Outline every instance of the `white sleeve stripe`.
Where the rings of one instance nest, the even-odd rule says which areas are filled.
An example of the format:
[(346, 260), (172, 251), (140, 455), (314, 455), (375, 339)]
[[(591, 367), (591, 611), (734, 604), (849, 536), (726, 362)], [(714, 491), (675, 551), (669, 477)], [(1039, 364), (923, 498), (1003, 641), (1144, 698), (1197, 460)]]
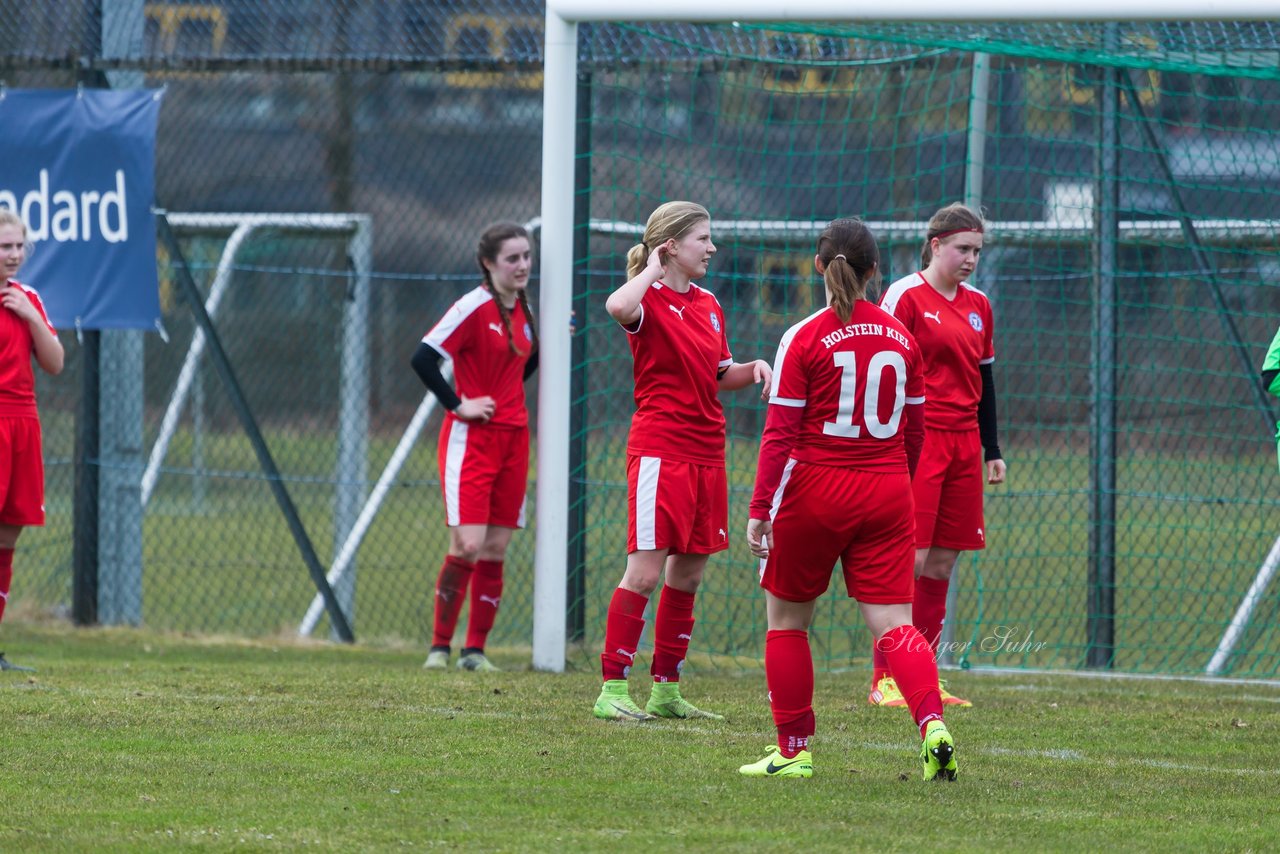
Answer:
[(488, 291), (481, 287), (477, 287), (462, 297), (452, 306), (422, 340), (427, 343), (434, 345), (447, 339), (468, 317), (492, 298)]
[(442, 344), (430, 340), (426, 337), (424, 337), (423, 342), (439, 353), (444, 359), (453, 360), (451, 353), (446, 350)]
[(632, 335), (636, 334), (640, 331), (645, 315), (643, 303), (638, 306), (640, 311), (640, 316), (634, 323), (634, 328), (631, 328), (627, 325), (619, 323), (619, 325), (627, 334)]
[(923, 395), (922, 397), (915, 398), (909, 397), (905, 399), (905, 404), (921, 404), (925, 403), (926, 399)]
[(733, 359), (729, 359), (720, 361), (719, 363), (719, 367), (727, 367), (733, 365), (734, 363)]
[(893, 316), (898, 302), (906, 291), (924, 283), (918, 272), (904, 277), (892, 283), (885, 292), (880, 302), (880, 307)]
[(996, 358), (992, 357), (988, 359), (981, 359), (978, 364), (993, 364)]
[(803, 408), (806, 404), (806, 400), (802, 399), (793, 399), (777, 397), (770, 397), (769, 404), (798, 408)]

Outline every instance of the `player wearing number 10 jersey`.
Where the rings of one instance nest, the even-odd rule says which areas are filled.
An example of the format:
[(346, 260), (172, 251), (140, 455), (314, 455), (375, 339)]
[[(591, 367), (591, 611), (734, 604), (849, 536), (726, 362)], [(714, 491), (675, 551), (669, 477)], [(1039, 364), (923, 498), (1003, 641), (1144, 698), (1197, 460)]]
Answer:
[(864, 297), (879, 265), (874, 237), (861, 220), (845, 219), (832, 222), (820, 237), (814, 265), (825, 281), (830, 305), (788, 330), (778, 348), (747, 533), (749, 548), (762, 559), (761, 585), (766, 592), (767, 622), (765, 668), (778, 742), (762, 760), (739, 769), (746, 776), (812, 776), (809, 740), (814, 732), (812, 658), (807, 633), (817, 599), (828, 589), (833, 564), (840, 561), (849, 597), (856, 599), (879, 648), (883, 649), (921, 732), (925, 779), (955, 779), (954, 745), (943, 722), (934, 651), (911, 624), (914, 547), (914, 511), (910, 480), (923, 442), (924, 367), (919, 347), (904, 325)]

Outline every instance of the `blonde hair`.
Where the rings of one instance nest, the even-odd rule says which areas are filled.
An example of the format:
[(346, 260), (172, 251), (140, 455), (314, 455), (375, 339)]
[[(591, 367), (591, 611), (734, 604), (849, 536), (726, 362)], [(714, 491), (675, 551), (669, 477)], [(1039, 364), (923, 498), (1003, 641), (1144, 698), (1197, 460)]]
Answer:
[(647, 221), (641, 242), (631, 247), (627, 254), (627, 278), (632, 279), (646, 268), (649, 256), (654, 248), (672, 239), (679, 240), (700, 222), (710, 220), (710, 215), (706, 208), (696, 203), (685, 201), (671, 201), (661, 205), (651, 213)]
[(868, 285), (879, 277), (879, 252), (874, 236), (864, 222), (857, 218), (843, 218), (830, 223), (819, 237), (816, 254), (822, 263), (824, 280), (831, 299), (831, 307), (842, 322), (849, 322), (856, 300), (866, 299)]
[(25, 241), (28, 236), (28, 230), (26, 224), (19, 215), (10, 209), (6, 208), (0, 208), (0, 226), (12, 225), (20, 227)]
[(986, 224), (981, 214), (959, 202), (955, 202), (940, 209), (929, 220), (926, 236), (921, 254), (921, 270), (927, 268), (932, 260), (932, 240), (939, 237), (945, 239), (957, 231), (985, 233)]
[(0, 208), (0, 227), (9, 226), (15, 226), (20, 228), (22, 232), (24, 245), (23, 264), (30, 258), (32, 249), (30, 243), (28, 229), (24, 221), (17, 213), (10, 209), (6, 208)]

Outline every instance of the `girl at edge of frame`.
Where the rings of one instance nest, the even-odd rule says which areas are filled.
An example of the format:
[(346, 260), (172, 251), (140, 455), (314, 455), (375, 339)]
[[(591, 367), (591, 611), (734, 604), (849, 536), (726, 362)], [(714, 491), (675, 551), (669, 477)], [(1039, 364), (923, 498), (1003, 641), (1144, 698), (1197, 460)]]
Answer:
[(747, 777), (810, 777), (814, 774), (810, 741), (815, 731), (813, 658), (808, 633), (817, 601), (830, 587), (831, 567), (839, 560), (849, 597), (856, 600), (868, 627), (900, 684), (920, 733), (923, 780), (956, 780), (955, 744), (945, 724), (934, 652), (912, 623), (914, 508), (910, 484), (924, 440), (925, 381), (921, 350), (905, 327), (865, 297), (878, 272), (879, 254), (874, 236), (860, 219), (832, 221), (819, 238), (813, 264), (826, 285), (828, 306), (788, 329), (779, 344), (746, 533), (749, 549), (761, 560), (760, 583), (765, 592), (767, 621), (765, 671), (777, 739), (762, 759), (738, 769)]
[[(733, 362), (722, 309), (716, 297), (693, 281), (704, 277), (716, 248), (711, 238), (710, 215), (703, 206), (687, 201), (670, 201), (658, 207), (648, 218), (642, 240), (627, 252), (627, 281), (607, 298), (606, 310), (627, 334), (633, 358), (635, 412), (628, 440), (628, 552), (624, 574), (610, 601), (601, 661), (603, 684), (592, 713), (601, 719), (639, 721), (657, 718), (723, 718), (694, 706), (681, 696), (680, 677), (693, 630), (695, 597), (709, 556), (728, 547), (728, 495), (725, 462), (725, 418), (718, 394), (760, 383), (766, 395), (772, 372), (765, 361)], [(665, 578), (655, 613), (651, 695), (643, 710), (629, 696), (628, 679), (644, 628), (644, 609), (663, 574)]]
[[(1279, 327), (1267, 351), (1261, 371), (1261, 379), (1264, 387), (1272, 394), (1280, 398), (1280, 329)], [(1278, 422), (1276, 435), (1277, 441), (1277, 460), (1280, 465), (1280, 422)]]
[[(483, 275), (482, 283), (455, 302), (421, 341), (411, 360), (412, 367), (447, 412), (439, 435), (438, 460), (450, 545), (436, 582), (432, 644), (423, 666), (433, 670), (447, 668), (459, 614), (469, 588), (470, 606), (466, 637), (457, 662), (459, 670), (494, 671), (500, 669), (485, 656), (485, 643), (497, 615), (503, 590), (504, 558), (515, 529), (524, 527), (530, 439), (524, 383), (538, 368), (538, 341), (526, 291), (532, 267), (530, 238), (519, 224), (504, 221), (487, 227), (479, 238), (475, 259)], [(440, 372), (441, 359), (453, 360), (456, 390)]]
[[(884, 292), (880, 306), (905, 324), (921, 346), (926, 370), (925, 440), (920, 463), (911, 483), (916, 506), (916, 548), (913, 623), (937, 653), (945, 615), (950, 580), (961, 552), (986, 548), (982, 484), (1004, 483), (1007, 469), (998, 444), (996, 393), (992, 369), (995, 358), (993, 313), (988, 298), (965, 280), (976, 270), (987, 225), (980, 214), (958, 202), (939, 209), (929, 221), (921, 258), (921, 270), (896, 281)], [(901, 706), (907, 704), (879, 649), (873, 649), (873, 677), (868, 703), (880, 706)], [(940, 687), (945, 705), (972, 706), (970, 702)]]
[[(36, 400), (32, 358), (47, 374), (58, 375), (64, 367), (65, 353), (37, 292), (14, 278), (28, 255), (27, 227), (19, 216), (7, 209), (0, 209), (0, 262), (5, 278), (0, 293), (0, 480), (0, 620), (3, 616), (11, 586), (16, 545), (24, 527), (44, 525), (45, 517), (41, 429)], [(33, 672), (33, 668), (12, 664), (0, 652), (0, 670)]]

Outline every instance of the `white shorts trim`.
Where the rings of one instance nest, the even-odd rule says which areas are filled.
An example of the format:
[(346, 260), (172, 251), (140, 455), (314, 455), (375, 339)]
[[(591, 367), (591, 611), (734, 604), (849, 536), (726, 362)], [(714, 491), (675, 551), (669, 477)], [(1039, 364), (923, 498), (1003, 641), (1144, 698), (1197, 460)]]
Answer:
[(456, 420), (451, 426), (446, 453), (444, 485), (447, 526), (456, 526), (460, 524), (460, 485), (469, 429), (469, 423)]
[(658, 485), (662, 458), (654, 457), (641, 457), (637, 475), (636, 496), (636, 550), (656, 550), (656, 522)]

